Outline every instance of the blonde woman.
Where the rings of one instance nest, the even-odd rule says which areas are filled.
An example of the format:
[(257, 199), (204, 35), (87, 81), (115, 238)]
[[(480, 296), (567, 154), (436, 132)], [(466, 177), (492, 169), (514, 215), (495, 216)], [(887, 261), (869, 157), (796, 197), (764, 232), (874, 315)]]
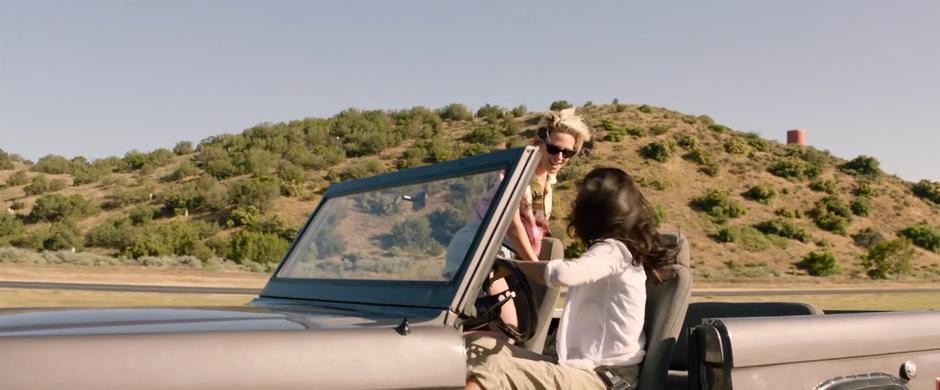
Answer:
[[(552, 210), (552, 192), (557, 173), (575, 156), (581, 151), (584, 145), (591, 137), (590, 129), (576, 113), (574, 107), (557, 112), (550, 112), (544, 115), (531, 143), (540, 147), (542, 156), (529, 185), (520, 204), (518, 212), (514, 214), (504, 244), (517, 254), (521, 260), (537, 261), (543, 237), (550, 236), (549, 220)], [(500, 317), (505, 324), (514, 328), (518, 326), (518, 318), (515, 307), (511, 301), (502, 306)], [(499, 279), (492, 284), (489, 294), (496, 294), (508, 290), (505, 279)]]
[(584, 144), (591, 139), (591, 132), (580, 116), (576, 115), (574, 107), (557, 112), (548, 112), (541, 120), (532, 144), (540, 146), (542, 157), (534, 173), (533, 178), (525, 193), (519, 208), (519, 212), (515, 214), (507, 235), (507, 245), (523, 260), (537, 261), (543, 236), (550, 236), (549, 221), (552, 209), (552, 190), (555, 183), (557, 173), (576, 155), (580, 152)]

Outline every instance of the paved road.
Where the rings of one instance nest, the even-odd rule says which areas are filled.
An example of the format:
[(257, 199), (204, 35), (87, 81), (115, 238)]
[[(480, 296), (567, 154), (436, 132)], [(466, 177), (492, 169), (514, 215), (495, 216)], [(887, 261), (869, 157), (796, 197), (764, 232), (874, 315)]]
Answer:
[[(39, 289), (93, 291), (119, 292), (162, 293), (193, 294), (218, 294), (257, 295), (261, 290), (248, 288), (208, 287), (173, 286), (139, 285), (105, 284), (33, 282), (7, 281), (0, 281), (0, 288)], [(940, 293), (940, 288), (881, 288), (877, 289), (824, 289), (802, 290), (694, 290), (692, 296), (741, 296), (794, 295), (849, 295), (887, 293)]]

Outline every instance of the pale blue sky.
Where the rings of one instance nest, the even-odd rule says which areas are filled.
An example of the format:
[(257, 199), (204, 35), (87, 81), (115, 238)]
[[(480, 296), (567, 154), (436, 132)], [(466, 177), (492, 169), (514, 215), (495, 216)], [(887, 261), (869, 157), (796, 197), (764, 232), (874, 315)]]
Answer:
[(542, 110), (553, 100), (645, 103), (693, 114), (706, 114), (736, 129), (759, 132), (766, 137), (783, 141), (787, 128), (807, 128), (810, 143), (848, 159), (864, 153), (879, 158), (883, 169), (909, 180), (940, 177), (940, 1), (736, 1), (636, 2), (614, 1), (545, 2), (347, 1), (0, 1), (0, 148), (34, 160), (45, 154), (99, 158), (135, 149), (147, 151), (222, 133), (234, 133), (261, 122), (330, 116), (348, 107), (393, 109), (421, 105), (437, 107), (456, 101), (475, 107), (488, 103)]

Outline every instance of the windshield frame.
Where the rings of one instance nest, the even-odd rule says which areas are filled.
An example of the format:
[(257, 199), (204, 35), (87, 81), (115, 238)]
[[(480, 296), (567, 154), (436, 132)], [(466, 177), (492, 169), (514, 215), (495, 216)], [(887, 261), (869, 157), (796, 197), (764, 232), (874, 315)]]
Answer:
[[(297, 235), (261, 293), (260, 298), (283, 298), (342, 303), (360, 303), (407, 307), (448, 308), (461, 288), (467, 285), (463, 282), (471, 265), (478, 263), (481, 252), (478, 248), (483, 240), (492, 241), (494, 214), (505, 215), (506, 202), (501, 200), (514, 177), (520, 177), (513, 172), (518, 169), (520, 161), (530, 159), (533, 152), (530, 147), (507, 150), (365, 178), (347, 181), (331, 185), (323, 195), (313, 212)], [(502, 171), (505, 177), (498, 187), (491, 206), (484, 217), (465, 258), (452, 279), (445, 281), (428, 281), (341, 279), (286, 278), (278, 276), (287, 263), (301, 238), (306, 234), (318, 214), (329, 200), (346, 195), (379, 190), (386, 188), (464, 176), (488, 171)], [(517, 196), (518, 190), (509, 192)]]

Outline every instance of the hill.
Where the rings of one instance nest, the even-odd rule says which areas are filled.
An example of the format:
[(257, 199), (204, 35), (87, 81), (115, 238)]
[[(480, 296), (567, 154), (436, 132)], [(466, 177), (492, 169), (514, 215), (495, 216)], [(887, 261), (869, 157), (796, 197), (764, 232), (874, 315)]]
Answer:
[[(158, 262), (163, 260), (206, 265), (223, 258), (259, 269), (271, 268), (329, 183), (526, 144), (532, 137), (539, 115), (520, 106), (509, 110), (488, 104), (473, 114), (462, 105), (453, 104), (434, 111), (422, 107), (393, 111), (349, 109), (330, 118), (314, 118), (254, 126), (239, 134), (217, 135), (195, 145), (184, 141), (174, 147), (95, 160), (46, 156), (33, 163), (0, 150), (0, 211), (0, 245), (37, 250), (69, 250)], [(695, 274), (701, 278), (833, 276), (829, 278), (940, 278), (939, 183), (909, 183), (881, 172), (876, 158), (861, 155), (848, 161), (812, 147), (788, 146), (718, 124), (707, 116), (694, 116), (646, 105), (627, 105), (616, 102), (608, 105), (585, 105), (578, 109), (595, 131), (594, 142), (559, 174), (555, 215), (566, 216), (576, 180), (595, 166), (619, 166), (632, 174), (644, 189), (665, 229), (682, 231), (691, 238)], [(552, 227), (570, 246), (570, 254), (578, 251), (565, 234), (564, 221), (555, 220)]]

